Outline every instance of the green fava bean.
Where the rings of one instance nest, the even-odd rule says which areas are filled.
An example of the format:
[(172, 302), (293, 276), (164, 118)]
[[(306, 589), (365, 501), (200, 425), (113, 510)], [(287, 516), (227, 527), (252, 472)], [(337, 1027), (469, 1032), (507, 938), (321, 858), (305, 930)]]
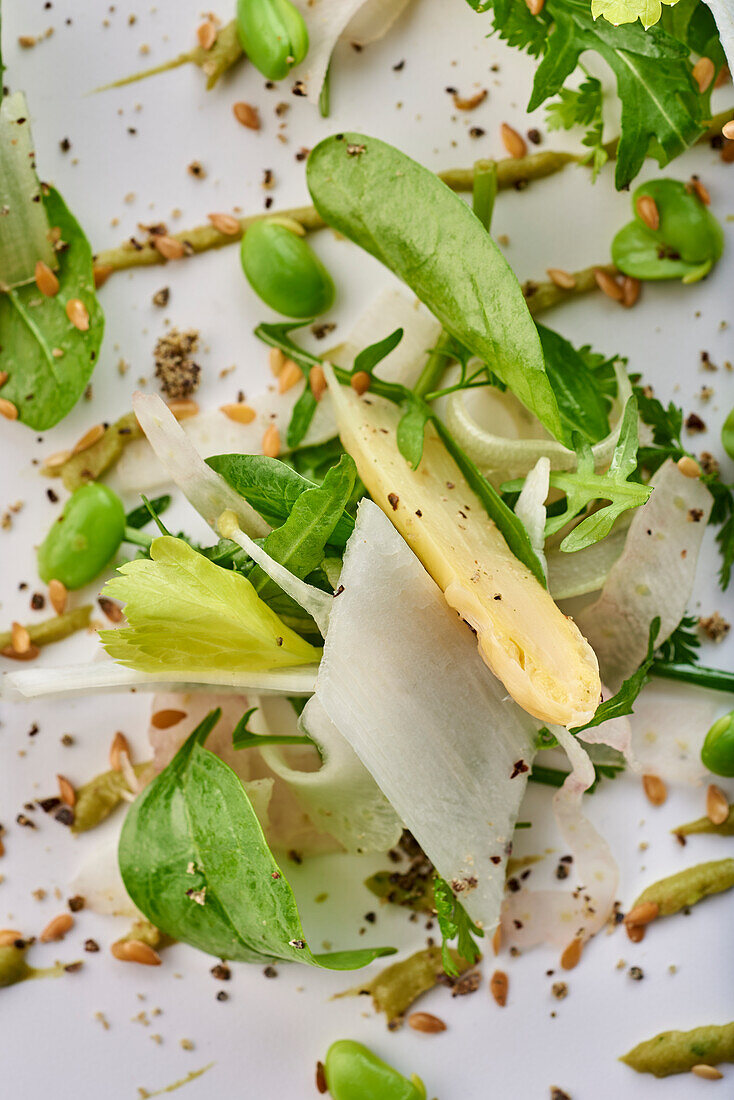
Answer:
[(286, 316), (301, 319), (308, 319), (319, 315), (332, 307), (335, 295), (334, 283), (329, 273), (304, 238), (277, 221), (265, 220), (251, 225), (241, 242), (241, 259), (243, 270), (252, 288), (269, 307)]
[[(680, 278), (685, 283), (692, 283), (704, 277), (722, 254), (724, 238), (721, 226), (703, 202), (680, 181), (669, 179), (652, 180), (637, 188), (632, 197), (634, 220), (619, 230), (612, 243), (612, 262), (625, 275), (643, 280), (663, 280)], [(640, 216), (637, 202), (646, 195), (654, 201), (659, 217), (658, 229), (652, 229)]]
[(701, 758), (704, 766), (717, 775), (725, 777), (734, 777), (734, 711), (730, 711), (717, 720), (708, 731), (701, 752)]
[(284, 79), (293, 67), (305, 58), (309, 45), (308, 31), (302, 15), (289, 0), (238, 0), (236, 21), (239, 40), (244, 51), (254, 66), (269, 80), (276, 81)]
[(121, 501), (113, 491), (100, 483), (91, 483), (78, 488), (68, 500), (59, 519), (54, 523), (37, 553), (39, 575), (46, 584), (55, 578), (71, 590), (78, 589), (92, 580), (103, 570), (118, 549), (123, 539), (125, 524), (125, 512)]
[(415, 1075), (409, 1080), (379, 1058), (363, 1044), (350, 1040), (340, 1040), (332, 1044), (327, 1053), (324, 1070), (328, 1089), (334, 1100), (425, 1100), (426, 1092), (422, 1081)]

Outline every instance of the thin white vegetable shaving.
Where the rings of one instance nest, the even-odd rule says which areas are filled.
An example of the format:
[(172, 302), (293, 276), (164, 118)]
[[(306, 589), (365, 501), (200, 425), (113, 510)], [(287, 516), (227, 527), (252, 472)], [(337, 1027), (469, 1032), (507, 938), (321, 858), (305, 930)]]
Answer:
[(164, 677), (127, 668), (110, 659), (101, 662), (51, 668), (32, 668), (4, 674), (0, 686), (0, 697), (9, 701), (20, 701), (49, 696), (64, 697), (109, 691), (131, 690), (162, 691), (176, 688), (181, 691), (211, 690), (215, 686), (221, 691), (286, 694), (295, 696), (311, 694), (315, 685), (316, 665), (251, 672), (235, 673), (231, 671), (215, 672), (168, 672)]
[(471, 916), (491, 932), (497, 922), (504, 888), (504, 871), (529, 767), (535, 753), (537, 722), (515, 705), (481, 660), (473, 636), (447, 606), (440, 591), (381, 510), (369, 500), (360, 503), (355, 531), (347, 546), (341, 581), (344, 589), (334, 603), (315, 695), (342, 736), (350, 743), (396, 811), (442, 875), (452, 885)]
[[(454, 437), (485, 475), (495, 480), (507, 480), (525, 476), (541, 457), (548, 456), (553, 470), (571, 470), (576, 468), (577, 458), (576, 453), (549, 437), (537, 420), (525, 410), (510, 392), (503, 393), (491, 387), (453, 394), (446, 403), (446, 422)], [(613, 426), (609, 435), (592, 447), (596, 469), (602, 469), (609, 465), (618, 438), (622, 412), (631, 391), (631, 385), (623, 365), (615, 364), (618, 392), (611, 414)]]
[[(322, 757), (320, 766), (306, 770), (294, 759), (292, 751), (279, 745), (265, 746), (259, 752), (271, 771), (284, 781), (306, 810), (314, 823), (337, 839), (350, 852), (384, 852), (397, 845), (404, 826), (368, 771), (328, 717), (316, 698), (311, 698), (302, 712), (299, 728), (314, 740)], [(259, 700), (260, 709), (251, 722), (251, 728), (257, 732), (284, 732), (278, 718), (279, 700), (263, 698)]]
[(711, 494), (700, 479), (684, 477), (669, 459), (650, 480), (654, 491), (646, 504), (635, 511), (621, 556), (612, 567), (598, 600), (576, 615), (577, 624), (596, 652), (604, 682), (614, 691), (639, 667), (646, 655), (650, 623), (657, 616), (662, 621), (656, 644), (660, 644), (671, 634), (683, 617), (692, 590), (698, 556), (712, 502)]
[(169, 409), (158, 395), (145, 395), (137, 391), (133, 396), (133, 409), (147, 439), (171, 480), (182, 490), (192, 505), (213, 528), (220, 514), (226, 510), (234, 511), (244, 530), (256, 537), (263, 537), (271, 529), (254, 509), (218, 474), (207, 466)]
[(545, 503), (549, 490), (550, 460), (544, 456), (538, 460), (534, 467), (529, 471), (515, 507), (515, 513), (524, 525), (532, 546), (541, 564), (544, 573), (547, 579), (548, 569), (544, 549), (545, 540), (544, 533), (546, 518), (546, 510)]
[(309, 51), (303, 62), (292, 70), (289, 79), (300, 82), (310, 102), (317, 104), (334, 49), (340, 38), (363, 45), (376, 40), (384, 35), (411, 0), (327, 0), (293, 0), (305, 19), (309, 35)]
[(707, 731), (719, 715), (725, 711), (728, 705), (727, 696), (700, 689), (693, 691), (689, 685), (654, 680), (645, 687), (635, 704), (634, 714), (630, 718), (632, 734), (631, 744), (639, 771), (657, 776), (672, 784), (698, 784), (711, 775), (701, 761), (700, 753)]
[(581, 810), (583, 795), (595, 779), (594, 767), (585, 751), (572, 734), (562, 728), (554, 727), (553, 732), (565, 751), (572, 766), (572, 771), (554, 796), (553, 807), (557, 824), (573, 860), (570, 866), (575, 888), (564, 890), (529, 890), (522, 888), (505, 899), (502, 910), (502, 943), (527, 948), (544, 942), (565, 948), (575, 940), (583, 942), (599, 931), (607, 921), (612, 911), (618, 884), (618, 868), (607, 843)]

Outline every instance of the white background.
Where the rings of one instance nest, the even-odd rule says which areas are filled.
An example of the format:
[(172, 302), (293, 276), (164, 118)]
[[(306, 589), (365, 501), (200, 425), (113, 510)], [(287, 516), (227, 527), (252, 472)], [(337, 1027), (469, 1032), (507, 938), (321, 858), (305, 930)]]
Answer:
[[(139, 1085), (154, 1091), (213, 1061), (212, 1069), (186, 1087), (185, 1098), (314, 1097), (313, 1067), (333, 1039), (350, 1036), (366, 1042), (406, 1073), (419, 1072), (439, 1100), (547, 1097), (555, 1084), (578, 1100), (703, 1097), (713, 1085), (693, 1078), (641, 1079), (615, 1059), (629, 1047), (661, 1030), (733, 1018), (730, 895), (656, 925), (638, 947), (619, 932), (592, 941), (562, 1003), (550, 996), (557, 957), (541, 949), (498, 962), (510, 975), (509, 1005), (499, 1010), (486, 989), (493, 961), (486, 960), (481, 990), (456, 1001), (438, 989), (421, 1004), (450, 1024), (442, 1036), (387, 1032), (365, 999), (330, 1001), (352, 978), (281, 965), (277, 980), (266, 980), (259, 967), (236, 966), (233, 981), (223, 986), (207, 973), (214, 960), (185, 947), (169, 949), (159, 970), (117, 963), (106, 949), (126, 926), (82, 911), (65, 943), (32, 949), (33, 965), (84, 958), (82, 973), (14, 987), (0, 996), (0, 1038), (5, 1095), (33, 1099), (48, 1095), (134, 1100)], [(303, 167), (293, 154), (329, 133), (350, 127), (381, 136), (437, 169), (503, 153), (498, 134), (502, 120), (524, 130), (532, 64), (484, 35), (489, 25), (460, 0), (418, 0), (386, 40), (359, 53), (340, 47), (333, 69), (332, 119), (323, 120), (284, 86), (266, 92), (259, 74), (243, 63), (210, 94), (193, 65), (121, 90), (89, 95), (95, 86), (190, 48), (201, 12), (194, 0), (117, 0), (114, 11), (82, 0), (56, 0), (48, 11), (41, 0), (6, 0), (3, 12), (7, 84), (28, 94), (41, 176), (57, 184), (98, 250), (136, 233), (136, 223), (170, 219), (175, 207), (183, 213), (175, 228), (201, 223), (210, 211), (261, 210), (263, 169), (275, 171), (275, 207), (306, 201)], [(28, 596), (38, 587), (33, 548), (58, 512), (30, 460), (71, 444), (89, 425), (127, 410), (138, 379), (152, 376), (152, 349), (167, 320), (203, 333), (201, 406), (235, 400), (238, 388), (253, 393), (267, 378), (265, 353), (250, 332), (264, 314), (243, 280), (235, 247), (173, 266), (114, 276), (100, 294), (108, 324), (91, 403), (82, 401), (60, 426), (40, 439), (22, 425), (3, 423), (0, 435), (1, 506), (24, 501), (10, 531), (0, 531), (2, 622), (29, 621)], [(58, 770), (78, 784), (104, 768), (112, 733), (122, 728), (142, 755), (149, 703), (142, 697), (103, 696), (96, 700), (5, 706), (0, 729), (0, 819), (8, 827), (0, 888), (0, 924), (35, 934), (59, 911), (75, 866), (100, 834), (77, 839), (38, 811), (36, 832), (13, 823), (24, 801), (53, 793)], [(730, 316), (734, 265), (732, 225), (726, 225), (729, 253), (706, 284), (645, 287), (638, 307), (627, 312), (599, 296), (566, 307), (549, 319), (565, 336), (625, 355), (658, 391), (701, 413), (710, 427), (699, 446), (720, 453), (718, 426), (733, 402), (731, 373), (700, 371), (701, 349), (716, 363), (734, 359), (733, 336), (719, 325)], [(493, 229), (511, 238), (506, 253), (521, 279), (607, 260), (611, 235), (629, 216), (629, 196), (614, 193), (609, 168), (594, 188), (585, 169), (571, 170), (499, 200)], [(697, 861), (731, 854), (731, 840), (695, 838), (682, 850), (669, 835), (670, 827), (703, 813), (703, 789), (677, 791), (660, 810), (647, 805), (638, 781), (622, 777), (590, 799), (590, 815), (612, 842), (621, 867), (620, 897), (626, 906), (646, 883)], [(380, 942), (416, 950), (427, 934), (404, 914), (380, 910), (376, 926), (364, 925), (363, 914), (375, 906), (360, 880), (386, 861), (369, 859), (356, 867), (334, 856), (295, 871), (286, 863), (313, 943), (327, 938), (337, 947)], [(336, 273), (340, 299), (333, 314), (341, 334), (388, 277), (374, 261), (326, 233), (315, 242)], [(705, 146), (675, 163), (669, 173), (681, 179), (698, 170), (708, 185), (720, 218), (734, 209), (733, 171)], [(535, 788), (522, 815), (535, 823), (523, 836), (523, 851), (563, 853), (542, 811), (550, 792)], [(706, 553), (691, 610), (705, 614), (725, 606), (714, 585), (715, 557)], [(83, 659), (93, 651), (93, 640), (83, 635), (42, 653), (48, 665)], [(259, 106), (264, 128), (255, 134), (235, 123), (230, 105), (240, 98)], [(446, 85), (468, 94), (487, 86), (490, 97), (473, 113), (455, 112)], [(18, 34), (40, 34), (50, 25), (55, 34), (30, 51), (17, 49)], [(731, 664), (731, 649), (706, 647), (703, 660)], [(285, 145), (278, 141), (278, 102), (289, 102)], [(153, 292), (171, 286), (168, 309), (151, 306)], [(205, 164), (207, 179), (194, 180), (185, 169), (194, 158)], [(180, 505), (171, 520), (195, 529), (191, 511)], [(98, 955), (85, 955), (81, 944), (92, 935), (104, 946)], [(619, 960), (643, 967), (644, 981), (633, 982)], [(163, 1011), (146, 1027), (130, 1018), (157, 1007)], [(705, 383), (717, 392), (705, 407), (694, 396)], [(132, 365), (124, 378), (116, 370), (121, 356)], [(237, 372), (219, 381), (218, 370), (233, 364)], [(65, 731), (76, 738), (72, 749), (59, 744)], [(104, 1032), (94, 1013), (103, 1011), (111, 1026)], [(480, 140), (469, 137), (470, 125), (487, 130)], [(49, 892), (42, 903), (30, 896), (40, 886)], [(221, 987), (231, 994), (227, 1004), (214, 1001)], [(66, 136), (73, 148), (63, 155), (58, 144)], [(194, 1051), (180, 1049), (180, 1038), (192, 1039)], [(722, 1081), (716, 1095), (732, 1094)]]

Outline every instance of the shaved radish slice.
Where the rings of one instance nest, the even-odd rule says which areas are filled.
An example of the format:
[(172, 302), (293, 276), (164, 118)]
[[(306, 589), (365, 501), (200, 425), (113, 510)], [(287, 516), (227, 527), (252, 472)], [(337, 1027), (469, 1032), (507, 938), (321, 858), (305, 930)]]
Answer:
[(584, 814), (582, 808), (583, 794), (593, 782), (595, 776), (593, 764), (575, 737), (566, 730), (554, 726), (552, 731), (565, 751), (572, 766), (572, 771), (554, 796), (553, 809), (559, 829), (573, 859), (572, 865), (576, 888), (571, 890), (522, 890), (507, 896), (502, 907), (502, 942), (520, 947), (527, 947), (547, 943), (563, 948), (575, 940), (586, 941), (605, 925), (612, 911), (618, 884), (618, 868), (607, 843)]
[(698, 556), (712, 502), (711, 494), (699, 479), (685, 477), (670, 459), (656, 473), (650, 481), (654, 491), (646, 504), (636, 510), (631, 521), (623, 552), (610, 571), (599, 598), (576, 615), (577, 625), (597, 654), (603, 679), (614, 692), (639, 666), (646, 656), (650, 624), (656, 616), (662, 621), (656, 644), (661, 644), (677, 626), (684, 614), (692, 589)]
[(243, 528), (257, 538), (267, 534), (270, 528), (254, 509), (218, 474), (206, 465), (171, 412), (159, 396), (136, 392), (133, 397), (133, 409), (145, 435), (170, 478), (184, 493), (192, 505), (213, 528), (221, 512), (233, 510)]

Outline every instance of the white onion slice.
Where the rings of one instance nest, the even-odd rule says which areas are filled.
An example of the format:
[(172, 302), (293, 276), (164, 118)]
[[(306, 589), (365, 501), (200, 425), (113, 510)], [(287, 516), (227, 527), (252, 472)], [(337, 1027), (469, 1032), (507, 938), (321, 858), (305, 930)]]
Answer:
[[(553, 470), (576, 469), (577, 455), (557, 441), (549, 438), (538, 421), (522, 408), (512, 394), (488, 387), (452, 395), (446, 403), (446, 423), (457, 441), (485, 475), (506, 480), (525, 476), (541, 457), (548, 456)], [(609, 435), (592, 447), (596, 469), (602, 469), (609, 465), (617, 442), (624, 406), (631, 393), (631, 385), (624, 367), (615, 364), (618, 390), (612, 409), (613, 427)], [(492, 424), (494, 432), (480, 422), (476, 416), (481, 414), (483, 423)], [(500, 423), (504, 432), (512, 434), (496, 434)], [(482, 409), (477, 415), (471, 409)]]

